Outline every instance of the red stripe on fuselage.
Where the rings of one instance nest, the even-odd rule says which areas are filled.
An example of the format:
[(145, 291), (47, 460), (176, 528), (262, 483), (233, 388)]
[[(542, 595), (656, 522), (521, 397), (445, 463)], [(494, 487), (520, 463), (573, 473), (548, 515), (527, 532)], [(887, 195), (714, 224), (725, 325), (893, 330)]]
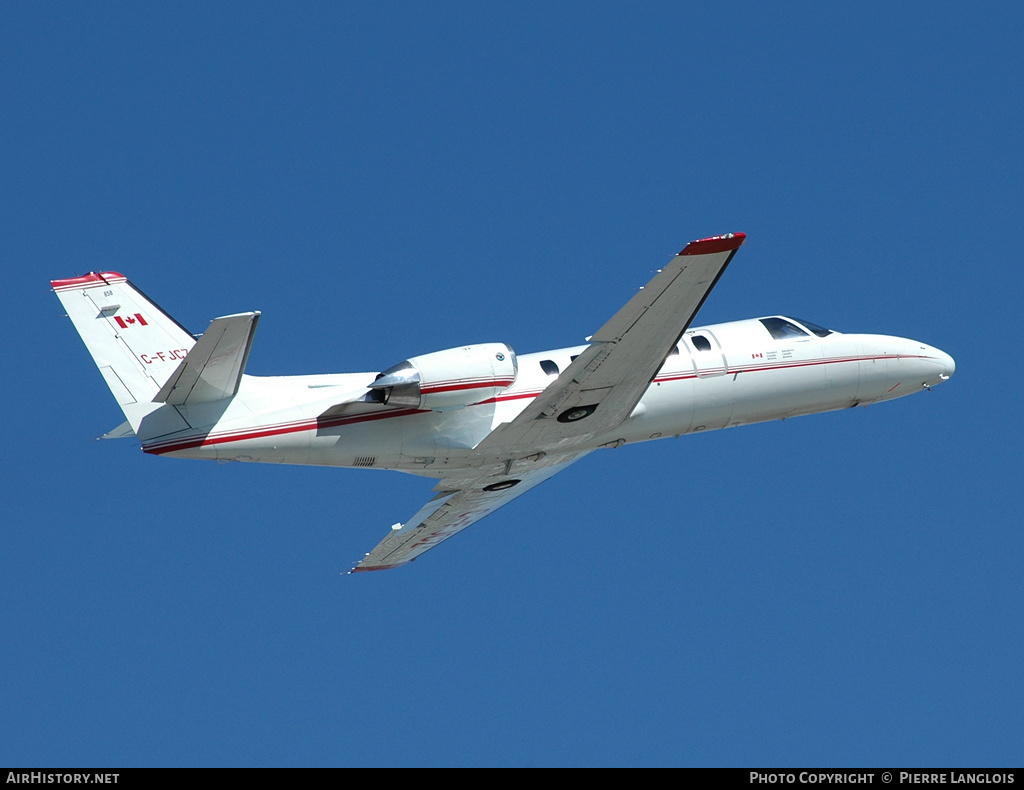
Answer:
[(160, 443), (153, 443), (143, 446), (144, 451), (151, 454), (161, 454), (206, 446), (245, 441), (254, 439), (353, 424), (397, 417), (428, 413), (428, 410), (404, 409), (395, 411), (346, 417), (342, 416), (323, 419), (318, 418), (256, 428), (249, 428), (215, 435), (211, 433), (184, 439), (178, 439)]
[[(310, 419), (258, 428), (249, 428), (215, 434), (208, 434), (144, 445), (143, 451), (152, 454), (161, 454), (206, 446), (237, 442), (324, 428), (337, 427), (364, 422), (430, 413), (429, 410), (403, 409), (394, 411), (346, 417), (342, 416), (324, 419)], [(923, 355), (882, 355), (827, 359), (823, 360), (795, 360), (789, 363), (748, 366), (727, 370), (732, 374), (756, 372), (817, 365), (867, 361), (879, 359), (929, 358)], [(501, 395), (482, 401), (478, 405), (535, 397), (545, 390), (536, 390)], [(656, 377), (652, 383), (659, 383), (698, 378), (698, 373), (690, 371), (680, 372)], [(708, 373), (725, 369), (711, 369)]]
[(459, 383), (450, 383), (443, 382), (432, 385), (428, 385), (421, 388), (422, 394), (433, 394), (454, 391), (496, 387), (507, 387), (514, 383), (514, 379), (496, 380), (490, 379), (479, 381), (471, 381), (465, 380)]

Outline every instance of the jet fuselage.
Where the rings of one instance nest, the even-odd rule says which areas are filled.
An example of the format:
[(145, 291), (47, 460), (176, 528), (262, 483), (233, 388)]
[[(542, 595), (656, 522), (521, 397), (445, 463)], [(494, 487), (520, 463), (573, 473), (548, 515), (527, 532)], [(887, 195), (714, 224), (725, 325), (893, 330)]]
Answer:
[[(627, 420), (611, 432), (596, 436), (577, 450), (607, 447), (877, 403), (930, 388), (951, 376), (956, 365), (948, 354), (917, 341), (891, 336), (832, 332), (816, 334), (793, 319), (777, 317), (724, 323), (687, 330)], [(443, 411), (410, 409), (377, 413), (320, 417), (341, 393), (368, 387), (377, 373), (284, 377), (243, 377), (238, 396), (222, 412), (205, 404), (177, 408), (193, 428), (143, 445), (147, 452), (178, 457), (389, 469), (436, 477), (442, 470), (479, 465), (470, 453), (496, 426), (512, 421), (586, 346), (518, 355), (518, 375), (511, 387), (479, 403)], [(796, 328), (774, 338), (765, 322)]]

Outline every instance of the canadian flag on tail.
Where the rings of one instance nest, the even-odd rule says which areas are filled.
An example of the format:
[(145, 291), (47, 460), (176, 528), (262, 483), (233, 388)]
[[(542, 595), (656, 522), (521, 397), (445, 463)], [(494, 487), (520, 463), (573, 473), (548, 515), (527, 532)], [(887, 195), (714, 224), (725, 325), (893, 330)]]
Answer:
[(136, 314), (127, 317), (115, 316), (114, 319), (121, 328), (125, 329), (137, 323), (144, 327), (149, 325), (141, 313), (135, 313)]

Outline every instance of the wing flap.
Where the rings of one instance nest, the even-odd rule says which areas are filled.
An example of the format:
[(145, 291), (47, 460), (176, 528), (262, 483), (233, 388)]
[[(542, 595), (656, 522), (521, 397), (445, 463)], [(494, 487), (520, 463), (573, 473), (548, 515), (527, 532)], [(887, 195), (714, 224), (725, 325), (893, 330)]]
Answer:
[(215, 318), (153, 400), (175, 405), (211, 402), (232, 397), (236, 394), (244, 371), (260, 316), (258, 311)]

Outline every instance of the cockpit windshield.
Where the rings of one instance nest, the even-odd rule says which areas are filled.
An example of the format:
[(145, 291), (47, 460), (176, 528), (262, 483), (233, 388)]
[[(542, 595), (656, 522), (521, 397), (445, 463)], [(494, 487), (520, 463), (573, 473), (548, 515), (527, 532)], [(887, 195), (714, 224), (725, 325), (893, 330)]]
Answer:
[(774, 339), (780, 340), (788, 338), (802, 337), (806, 337), (807, 333), (791, 322), (781, 317), (762, 318), (760, 321), (765, 327)]
[(826, 329), (810, 322), (799, 319), (792, 319), (781, 317), (771, 317), (759, 319), (774, 339), (780, 340), (790, 338), (806, 338), (809, 332), (819, 337), (825, 337), (832, 334), (832, 330)]
[(833, 333), (833, 330), (827, 329), (799, 318), (790, 319), (795, 321), (819, 337), (825, 337)]

